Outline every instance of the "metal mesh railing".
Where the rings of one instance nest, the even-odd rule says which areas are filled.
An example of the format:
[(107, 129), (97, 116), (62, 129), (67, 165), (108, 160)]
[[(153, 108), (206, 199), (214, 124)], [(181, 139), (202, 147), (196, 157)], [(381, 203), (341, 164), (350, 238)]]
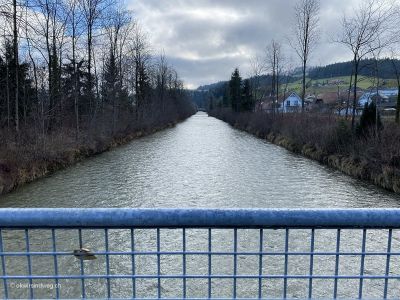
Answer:
[(0, 293), (3, 298), (89, 298), (186, 299), (289, 299), (319, 298), (330, 299), (400, 299), (400, 210), (226, 210), (108, 209), (0, 209)]

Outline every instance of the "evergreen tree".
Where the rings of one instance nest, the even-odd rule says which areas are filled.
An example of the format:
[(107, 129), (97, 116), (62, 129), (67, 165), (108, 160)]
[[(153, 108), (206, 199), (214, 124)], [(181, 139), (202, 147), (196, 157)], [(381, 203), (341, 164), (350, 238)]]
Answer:
[[(88, 79), (87, 67), (85, 65), (86, 61), (82, 60), (75, 63), (72, 59), (63, 66), (63, 70), (62, 83), (63, 94), (66, 99), (66, 109), (70, 112), (74, 112), (74, 105), (75, 81), (76, 79), (77, 90), (77, 94), (79, 106), (79, 111), (85, 114), (89, 114), (89, 104), (86, 98), (83, 93), (87, 83)], [(75, 76), (74, 67), (76, 64), (76, 74)]]
[(114, 51), (111, 49), (108, 59), (105, 64), (104, 79), (102, 87), (102, 91), (103, 101), (107, 104), (112, 107), (113, 117), (113, 132), (117, 131), (117, 124), (121, 113), (128, 110), (132, 108), (131, 102), (127, 90), (121, 84), (120, 76), (120, 71)]
[(382, 130), (383, 128), (379, 112), (378, 111), (378, 115), (376, 115), (376, 106), (374, 102), (369, 103), (371, 104), (366, 103), (363, 110), (359, 123), (356, 130), (358, 136), (366, 137), (370, 136), (370, 132), (375, 132), (375, 128), (378, 128), (378, 130)]
[(105, 64), (104, 78), (102, 94), (103, 98), (106, 103), (110, 103), (112, 104), (115, 99), (117, 91), (118, 73), (116, 61), (113, 51), (110, 51), (110, 55), (108, 59)]
[(118, 100), (117, 96), (118, 74), (116, 59), (113, 51), (111, 49), (110, 54), (107, 60), (105, 66), (103, 87), (102, 93), (104, 102), (112, 106), (112, 131), (115, 132), (116, 130), (118, 114)]
[(239, 72), (238, 68), (236, 68), (232, 74), (231, 79), (229, 83), (229, 96), (233, 111), (238, 112), (241, 110), (242, 106), (241, 102), (242, 98), (241, 89), (242, 91), (242, 79)]
[(138, 120), (144, 118), (144, 112), (147, 106), (149, 101), (148, 97), (151, 93), (151, 86), (149, 74), (149, 71), (145, 62), (139, 62), (136, 68), (135, 81), (136, 104), (136, 119)]
[[(15, 98), (15, 65), (13, 44), (9, 42), (6, 42), (5, 47), (5, 52), (4, 57), (0, 57), (0, 120), (2, 120), (0, 127), (6, 127), (10, 128), (15, 125), (15, 111), (16, 107)], [(18, 91), (18, 112), (20, 123), (25, 124), (29, 115), (33, 108), (33, 105), (37, 102), (35, 90), (33, 87), (32, 81), (29, 76), (29, 65), (25, 63), (20, 63), (18, 69), (18, 76), (19, 80)]]
[(228, 83), (226, 83), (223, 85), (222, 102), (222, 106), (225, 107), (232, 107), (230, 100), (230, 96), (229, 95), (230, 91), (230, 87)]
[(248, 79), (247, 78), (244, 82), (243, 88), (242, 91), (242, 110), (245, 111), (252, 111), (253, 107), (253, 98), (251, 93), (250, 80)]

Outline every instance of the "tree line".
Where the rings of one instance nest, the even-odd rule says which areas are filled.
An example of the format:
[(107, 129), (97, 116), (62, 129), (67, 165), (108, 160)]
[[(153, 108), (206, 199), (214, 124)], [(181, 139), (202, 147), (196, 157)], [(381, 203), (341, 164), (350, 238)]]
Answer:
[[(372, 58), (361, 61), (359, 74), (362, 76), (375, 77), (375, 66), (377, 63), (379, 70), (379, 77), (383, 79), (392, 79), (396, 78), (395, 68), (400, 69), (400, 60), (388, 58), (380, 59), (376, 61)], [(320, 66), (311, 68), (308, 73), (309, 78), (314, 80), (323, 79), (334, 77), (351, 76), (353, 68), (353, 61), (347, 61), (345, 62), (341, 62), (324, 66)], [(396, 68), (392, 65), (394, 64)]]
[(64, 129), (72, 130), (77, 138), (84, 134), (100, 133), (111, 135), (121, 131), (140, 126), (156, 126), (185, 117), (194, 112), (184, 88), (183, 83), (175, 69), (169, 64), (164, 54), (157, 55), (150, 44), (146, 34), (131, 12), (125, 9), (122, 0), (12, 0), (0, 0), (0, 22), (4, 25), (0, 37), (0, 127), (3, 134), (7, 131), (7, 136), (19, 137), (27, 134), (41, 136)]
[(254, 98), (251, 89), (251, 79), (247, 79), (243, 80), (237, 67), (232, 74), (231, 79), (227, 82), (220, 82), (205, 92), (203, 91), (195, 92), (192, 96), (197, 103), (210, 111), (216, 108), (227, 107), (236, 112), (252, 111), (254, 106)]

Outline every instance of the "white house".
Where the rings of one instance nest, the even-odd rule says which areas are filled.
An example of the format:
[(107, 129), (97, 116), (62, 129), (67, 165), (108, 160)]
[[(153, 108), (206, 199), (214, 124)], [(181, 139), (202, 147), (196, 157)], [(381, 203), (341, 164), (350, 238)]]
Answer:
[[(398, 89), (396, 88), (389, 88), (387, 89), (379, 89), (378, 92), (379, 97), (383, 99), (388, 99), (391, 97), (397, 96), (398, 94)], [(371, 104), (373, 97), (377, 95), (377, 90), (373, 91), (366, 92), (360, 97), (359, 102), (359, 104), (362, 108), (367, 102)]]
[(301, 109), (302, 101), (300, 97), (294, 92), (290, 94), (290, 96), (285, 99), (282, 104), (281, 110), (286, 113), (287, 112), (295, 112), (300, 110)]

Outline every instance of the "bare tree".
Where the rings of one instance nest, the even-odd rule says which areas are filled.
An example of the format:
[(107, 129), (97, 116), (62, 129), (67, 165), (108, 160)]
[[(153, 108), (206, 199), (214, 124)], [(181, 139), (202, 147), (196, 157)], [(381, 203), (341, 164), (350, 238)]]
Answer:
[(349, 18), (345, 15), (342, 21), (342, 26), (343, 30), (342, 35), (337, 41), (350, 49), (353, 55), (353, 67), (354, 77), (352, 115), (352, 129), (355, 130), (355, 119), (357, 104), (357, 86), (361, 60), (371, 55), (378, 50), (387, 46), (391, 41), (391, 40), (388, 34), (390, 31), (390, 25), (393, 15), (392, 6), (388, 5), (387, 1), (375, 0), (364, 0), (359, 7), (354, 10), (351, 17)]
[(86, 25), (86, 39), (87, 47), (88, 83), (87, 89), (89, 100), (89, 109), (90, 113), (94, 113), (93, 92), (94, 82), (92, 74), (93, 62), (93, 42), (96, 26), (101, 19), (104, 14), (105, 10), (111, 6), (114, 0), (79, 0), (81, 5)]
[(353, 79), (354, 71), (353, 69), (350, 77), (350, 81), (347, 95), (346, 104), (345, 118), (347, 119), (348, 117), (348, 115), (350, 107), (350, 103), (351, 91), (353, 83)]
[(68, 16), (68, 11), (61, 0), (31, 0), (31, 4), (34, 8), (32, 11), (34, 18), (33, 25), (29, 25), (32, 32), (29, 38), (35, 50), (41, 54), (47, 65), (48, 77), (47, 75), (48, 83), (49, 97), (48, 114), (49, 118), (48, 125), (50, 129), (54, 126), (57, 118), (57, 112), (61, 117), (63, 107), (62, 101), (63, 97), (61, 91), (61, 72), (63, 47), (65, 46), (65, 34)]
[(15, 90), (14, 94), (15, 96), (15, 128), (18, 133), (19, 129), (19, 58), (18, 37), (17, 16), (17, 1), (13, 0), (13, 49), (14, 53), (15, 73), (15, 80), (14, 84)]
[(79, 5), (78, 0), (68, 0), (68, 26), (67, 26), (70, 32), (71, 45), (72, 49), (72, 56), (73, 78), (73, 95), (74, 101), (75, 123), (76, 139), (79, 139), (80, 126), (79, 99), (78, 80), (79, 82), (77, 66), (78, 68), (77, 49), (77, 44), (79, 39), (81, 35), (81, 27), (83, 19), (83, 15), (80, 9)]
[(375, 136), (378, 137), (379, 135), (379, 124), (378, 120), (379, 116), (379, 104), (381, 103), (378, 103), (380, 95), (379, 94), (380, 81), (379, 74), (379, 62), (381, 54), (383, 48), (380, 47), (371, 53), (374, 60), (374, 65), (373, 67), (375, 76), (374, 80), (376, 92), (375, 103), (376, 110), (375, 111)]
[(288, 88), (290, 81), (294, 73), (294, 67), (291, 65), (290, 65), (286, 67), (284, 73), (285, 78), (283, 92), (283, 98), (285, 98), (289, 91)]
[(266, 70), (265, 61), (266, 60), (262, 59), (257, 55), (250, 59), (250, 75), (249, 73), (250, 80), (250, 84), (251, 94), (255, 102), (255, 106), (254, 109), (257, 110), (257, 105), (261, 105), (260, 101), (264, 98), (265, 94), (265, 89), (262, 88), (261, 83), (261, 77), (265, 71)]
[(277, 108), (279, 97), (280, 77), (282, 69), (282, 61), (283, 57), (282, 53), (281, 44), (272, 39), (271, 44), (267, 47), (266, 52), (266, 57), (267, 63), (271, 72), (272, 79), (271, 82), (271, 88), (272, 108), (273, 114)]
[[(110, 10), (108, 16), (105, 20), (105, 29), (107, 33), (110, 50), (110, 59), (114, 60), (115, 73), (116, 77), (115, 79), (116, 81), (113, 90), (112, 104), (113, 110), (113, 132), (115, 132), (119, 113), (120, 104), (118, 100), (122, 97), (117, 93), (122, 91), (123, 78), (122, 65), (122, 57), (125, 44), (129, 31), (123, 29), (129, 28), (128, 24), (131, 24), (132, 20), (130, 12), (119, 7), (118, 8)], [(118, 85), (118, 88), (115, 86)]]
[[(6, 88), (5, 94), (7, 111), (7, 127), (8, 131), (11, 127), (11, 106), (10, 85), (10, 71), (9, 67), (10, 63), (10, 58), (8, 54), (6, 49), (9, 44), (9, 38), (7, 35), (6, 26), (4, 26), (2, 40), (3, 38), (3, 49), (1, 51), (4, 58), (6, 70), (5, 82)], [(5, 21), (3, 22), (7, 22), (7, 18), (3, 20)], [(1, 118), (1, 113), (0, 116)]]
[(167, 78), (169, 69), (167, 60), (165, 55), (163, 51), (156, 65), (157, 88), (160, 101), (161, 111), (164, 112), (165, 110), (165, 93), (167, 81)]
[[(121, 136), (143, 130), (158, 128), (189, 116), (193, 111), (178, 74), (168, 65), (164, 54), (159, 62), (153, 55), (147, 38), (136, 24), (131, 13), (123, 8), (123, 0), (0, 0), (0, 23), (2, 27), (0, 33), (0, 136), (3, 140), (1, 153), (6, 153), (6, 159), (16, 157), (23, 152), (25, 161), (35, 161), (40, 153), (40, 157), (64, 157), (65, 152), (72, 146), (78, 149), (86, 148), (87, 140), (111, 143), (116, 134)], [(95, 115), (101, 101), (110, 105), (103, 105), (102, 114)], [(102, 67), (101, 58), (103, 53), (105, 62)], [(10, 149), (16, 153), (7, 154)], [(121, 6), (111, 5), (118, 2)], [(103, 92), (107, 88), (111, 93)], [(141, 118), (138, 117), (139, 107)]]
[(146, 91), (149, 85), (149, 76), (151, 56), (151, 50), (147, 40), (146, 34), (142, 30), (140, 26), (136, 22), (131, 38), (128, 42), (128, 47), (129, 55), (132, 60), (132, 72), (130, 72), (133, 76), (132, 83), (134, 91), (135, 96), (136, 112), (136, 118), (137, 120), (141, 118), (145, 104), (146, 98), (145, 100)]
[(302, 111), (304, 111), (306, 87), (306, 75), (307, 65), (311, 52), (316, 46), (319, 34), (318, 28), (320, 4), (319, 0), (302, 0), (295, 6), (295, 10), (294, 37), (294, 41), (290, 40), (290, 44), (302, 62), (302, 91), (301, 95), (302, 99)]

